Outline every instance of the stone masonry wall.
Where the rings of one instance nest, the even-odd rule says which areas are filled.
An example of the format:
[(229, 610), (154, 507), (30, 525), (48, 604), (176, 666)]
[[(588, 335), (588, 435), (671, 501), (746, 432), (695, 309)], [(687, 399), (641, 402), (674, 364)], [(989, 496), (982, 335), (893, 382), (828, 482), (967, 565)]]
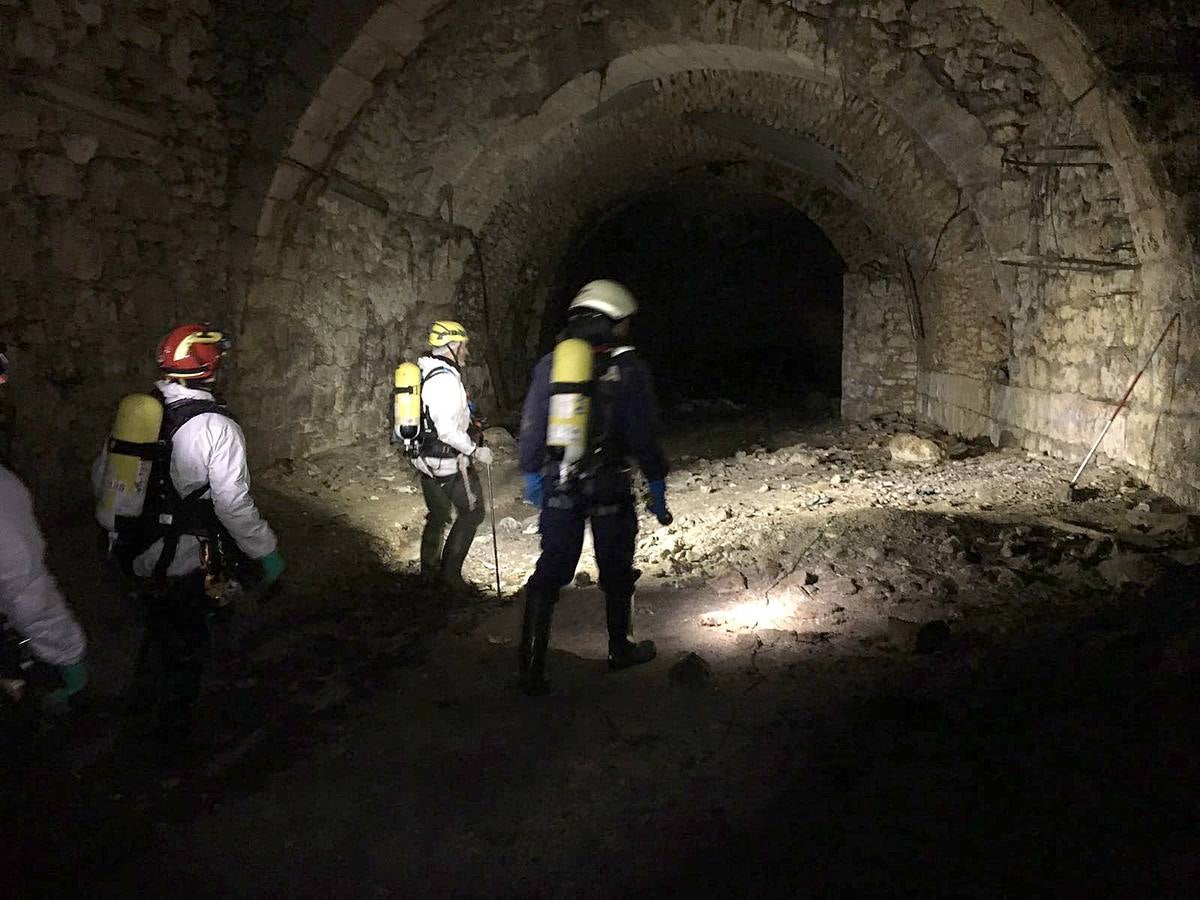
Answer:
[(88, 0), (9, 0), (0, 4), (0, 37), (5, 81), (0, 93), (0, 337), (10, 342), (15, 370), (8, 400), (15, 408), (15, 465), (43, 496), (84, 498), (88, 465), (105, 435), (117, 400), (129, 389), (144, 389), (153, 375), (153, 348), (167, 328), (189, 318), (223, 319), (228, 312), (226, 217), (227, 139), (211, 86), (220, 68), (207, 28), (208, 0), (95, 2)]
[[(18, 467), (48, 489), (76, 495), (119, 395), (150, 380), (152, 347), (166, 328), (186, 317), (246, 324), (239, 366), (255, 434), (266, 458), (330, 445), (377, 425), (379, 376), (433, 310), (475, 320), (490, 340), (489, 374), (496, 374), (497, 342), (527, 352), (563, 237), (613, 202), (691, 167), (734, 159), (780, 164), (721, 135), (682, 125), (681, 115), (715, 110), (810, 139), (842, 159), (871, 238), (909, 258), (926, 336), (918, 350), (917, 407), (934, 421), (967, 433), (1009, 433), (1026, 445), (1072, 455), (1099, 426), (1165, 322), (1178, 310), (1184, 317), (1132, 400), (1127, 423), (1102, 448), (1178, 495), (1199, 494), (1200, 389), (1194, 244), (1186, 229), (1197, 220), (1194, 54), (1200, 27), (1190, 3), (1150, 0), (1135, 10), (1114, 0), (1060, 0), (1109, 69), (1102, 69), (1054, 5), (978, 0), (732, 2), (728, 0), (619, 0), (583, 5), (502, 0), (485, 10), (466, 0), (267, 0), (0, 0), (0, 226), (0, 338), (11, 343), (18, 375), (5, 400), (16, 408)], [(321, 191), (323, 170), (337, 166), (388, 200), (389, 219)], [(261, 236), (257, 286), (242, 296), (254, 230)], [(811, 195), (811, 188), (781, 183), (776, 195)], [(270, 204), (244, 185), (269, 182)], [(631, 133), (647, 145), (641, 159), (629, 153)], [(346, 412), (332, 424), (325, 407), (336, 399)], [(1099, 261), (1097, 266), (1057, 265), (1061, 259)], [(278, 410), (300, 411), (299, 429)], [(354, 340), (348, 321), (371, 332)]]
[[(563, 238), (606, 201), (594, 194), (599, 181), (611, 199), (665, 173), (655, 157), (682, 167), (692, 138), (673, 124), (674, 137), (659, 141), (635, 113), (661, 93), (680, 98), (662, 106), (707, 108), (686, 98), (709, 96), (708, 106), (811, 134), (849, 156), (852, 174), (873, 187), (861, 198), (878, 201), (865, 215), (875, 229), (911, 250), (927, 326), (924, 365), (983, 381), (1008, 359), (1006, 305), (996, 288), (989, 251), (1019, 248), (1025, 215), (1024, 172), (1001, 173), (999, 157), (1020, 144), (1026, 119), (1064, 103), (1031, 54), (971, 2), (924, 0), (906, 11), (894, 4), (790, 4), (789, 11), (753, 4), (611, 4), (588, 17), (586, 30), (568, 8), (499, 3), (485, 23), (457, 4), (426, 25), (427, 41), (383, 87), (348, 139), (337, 165), (395, 202), (479, 229), (486, 252), (493, 297), (513, 331), (508, 356), (526, 355), (556, 259)], [(758, 48), (788, 47), (794, 59), (810, 56), (855, 86), (867, 86), (882, 102), (835, 101), (827, 114), (814, 86), (768, 76), (784, 64)], [(627, 49), (685, 38), (722, 44), (720, 52), (705, 53), (701, 45), (663, 49), (661, 56), (604, 64)], [(919, 171), (945, 166), (971, 186), (959, 196), (932, 177), (894, 177), (911, 151)], [(637, 133), (641, 159), (634, 166), (606, 152), (623, 133)], [(918, 131), (912, 150), (889, 130), (892, 109)], [(605, 119), (616, 140), (584, 138), (582, 132), (596, 132)], [(594, 84), (584, 75), (563, 86), (563, 79), (596, 65)], [(726, 70), (672, 72), (691, 56), (696, 67)], [(849, 117), (862, 111), (865, 141)], [(981, 234), (972, 205), (986, 211)], [(498, 58), (510, 76), (494, 78)], [(709, 157), (732, 155), (714, 144)], [(961, 203), (965, 213), (946, 224)], [(648, 81), (634, 83), (641, 68)]]
[[(439, 318), (461, 318), (476, 337), (484, 337), (477, 305), (456, 296), (459, 284), (476, 283), (477, 261), (471, 241), (417, 220), (390, 218), (330, 192), (320, 198), (282, 251), (277, 273), (256, 283), (247, 301), (240, 358), (239, 405), (252, 405), (257, 412), (251, 454), (254, 461), (262, 463), (332, 448), (371, 434), (386, 439), (393, 369), (403, 359), (414, 360), (423, 350), (430, 323)], [(477, 395), (490, 392), (482, 353), (469, 368), (467, 382)]]
[[(669, 178), (707, 160), (737, 157), (758, 160), (755, 152), (703, 129), (681, 129), (677, 120), (689, 111), (718, 109), (744, 117), (742, 121), (773, 120), (782, 135), (816, 133), (845, 158), (852, 171), (860, 172), (872, 164), (868, 147), (886, 145), (893, 164), (889, 173), (870, 172), (871, 194), (862, 198), (862, 215), (877, 232), (918, 246), (922, 234), (940, 227), (943, 207), (952, 211), (956, 193), (940, 180), (936, 166), (923, 167), (904, 132), (892, 132), (880, 124), (867, 106), (831, 97), (825, 91), (770, 76), (701, 72), (658, 83), (658, 97), (630, 110), (621, 110), (541, 143), (527, 166), (512, 175), (485, 231), (497, 294), (519, 317), (524, 309), (538, 310), (536, 295), (548, 288), (528, 274), (548, 271), (568, 244), (563, 240), (595, 211), (646, 185)], [(969, 295), (971, 302), (954, 307), (959, 328), (948, 332), (945, 344), (949, 355), (964, 366), (978, 361), (985, 292), (962, 290), (954, 296)], [(971, 220), (965, 216), (966, 231), (953, 231), (945, 248), (951, 262), (941, 268), (934, 279), (947, 286), (966, 275), (991, 290), (987, 255), (964, 253), (963, 245), (971, 243)], [(930, 294), (930, 321), (950, 320), (936, 304), (937, 294)], [(879, 198), (894, 191), (905, 198), (887, 209)], [(803, 184), (808, 176), (793, 169), (787, 181)], [(638, 142), (629, 142), (628, 134), (638, 134)], [(522, 348), (518, 342), (513, 351), (518, 357)]]
[(843, 276), (844, 311), (841, 415), (847, 419), (862, 419), (878, 413), (892, 412), (913, 413), (915, 409), (918, 362), (917, 349), (906, 291), (901, 276), (878, 265), (868, 264)]

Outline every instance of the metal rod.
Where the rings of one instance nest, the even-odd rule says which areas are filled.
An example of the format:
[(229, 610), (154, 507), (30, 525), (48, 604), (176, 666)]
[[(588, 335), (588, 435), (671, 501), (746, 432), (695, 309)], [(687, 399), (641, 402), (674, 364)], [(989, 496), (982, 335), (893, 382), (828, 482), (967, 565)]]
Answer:
[(1143, 374), (1148, 368), (1154, 356), (1171, 328), (1180, 317), (1180, 313), (1176, 312), (1169, 321), (1148, 355), (1142, 367), (1137, 373), (1118, 403), (1116, 408), (1093, 444), (1069, 483), (1069, 488), (1074, 488), (1078, 480), (1128, 400)]
[(1060, 258), (1004, 258), (997, 260), (1001, 265), (1060, 271), (1100, 272), (1118, 270), (1136, 270), (1141, 268), (1140, 263), (1133, 263), (1083, 258), (1064, 257)]
[(488, 479), (489, 503), (491, 510), (491, 521), (496, 579), (497, 599), (503, 601), (498, 553), (498, 544), (495, 514), (495, 498), (493, 484), (491, 462), (486, 467)]
[(1111, 168), (1111, 163), (1099, 161), (1039, 161), (1009, 157), (1002, 157), (1001, 164), (1023, 167), (1068, 168), (1076, 167), (1089, 168)]
[(1103, 148), (1097, 144), (1050, 144), (1048, 145), (1023, 145), (1019, 148), (1024, 152), (1047, 151), (1099, 151)]

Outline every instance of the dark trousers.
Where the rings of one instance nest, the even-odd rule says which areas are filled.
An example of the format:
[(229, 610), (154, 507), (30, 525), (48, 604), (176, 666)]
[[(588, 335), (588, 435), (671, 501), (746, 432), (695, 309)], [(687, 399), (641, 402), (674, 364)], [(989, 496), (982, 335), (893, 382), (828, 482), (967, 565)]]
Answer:
[(625, 599), (632, 597), (637, 576), (633, 566), (637, 529), (637, 518), (631, 496), (628, 502), (607, 506), (603, 514), (592, 515), (581, 502), (568, 508), (548, 506), (540, 514), (541, 554), (534, 572), (527, 583), (529, 588), (553, 596), (573, 578), (582, 550), (585, 526), (590, 519), (600, 586), (606, 596)]
[[(469, 482), (465, 483), (461, 473), (440, 479), (422, 474), (421, 480), (423, 496), (428, 510), (421, 540), (421, 570), (423, 574), (436, 574), (446, 570), (458, 575), (476, 533), (486, 514), (479, 476), (472, 467), (467, 470)], [(443, 535), (453, 516), (453, 525), (443, 547)], [(474, 506), (470, 503), (467, 488), (469, 483), (471, 495), (475, 498)]]
[(205, 594), (203, 573), (168, 579), (165, 585), (147, 586), (142, 592), (145, 621), (145, 630), (138, 658), (136, 675), (141, 692), (153, 706), (160, 732), (167, 739), (186, 737), (191, 722), (191, 710), (200, 692), (204, 661), (209, 645), (209, 616), (213, 601)]

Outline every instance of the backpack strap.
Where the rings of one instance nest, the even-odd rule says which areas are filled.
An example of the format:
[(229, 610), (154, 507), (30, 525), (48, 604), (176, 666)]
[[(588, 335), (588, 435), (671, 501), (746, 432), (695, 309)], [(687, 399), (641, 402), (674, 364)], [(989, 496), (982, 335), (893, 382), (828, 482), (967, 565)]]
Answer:
[(454, 371), (449, 364), (446, 364), (435, 368), (422, 376), (421, 381), (422, 388), (432, 378), (439, 374), (446, 373), (450, 373)]
[[(422, 393), (421, 415), (423, 420), (422, 427), (423, 433), (420, 450), (421, 456), (443, 459), (451, 459), (458, 456), (458, 451), (438, 438), (436, 428), (431, 417), (428, 412), (428, 406)], [(428, 357), (437, 359), (444, 364), (434, 368), (422, 376), (421, 382), (422, 392), (426, 383), (437, 375), (444, 373), (457, 373), (458, 369), (451, 361), (436, 357)]]
[(183, 425), (200, 415), (211, 413), (217, 414), (236, 422), (235, 418), (226, 406), (213, 399), (201, 399), (197, 398), (180, 401), (172, 404), (164, 404), (164, 419), (162, 439), (171, 440)]
[(611, 367), (617, 367), (616, 358), (632, 349), (628, 347), (611, 348), (601, 347), (594, 352), (595, 373), (593, 383), (593, 401), (588, 424), (588, 445), (582, 465), (585, 479), (595, 474), (597, 469), (622, 462), (621, 455), (613, 445), (612, 429), (615, 412), (616, 395), (619, 388), (619, 377), (612, 379), (605, 377)]
[[(212, 413), (237, 421), (225, 406), (214, 399), (189, 399), (169, 405), (157, 390), (155, 395), (164, 402), (164, 414), (160, 437), (163, 488), (171, 493), (178, 501), (176, 512), (177, 519), (186, 515), (184, 511), (198, 502), (211, 486), (206, 482), (184, 496), (180, 496), (171, 479), (169, 465), (174, 437), (185, 424), (200, 415)], [(163, 536), (163, 548), (156, 563), (153, 574), (154, 578), (160, 582), (166, 578), (170, 566), (174, 561), (182, 531), (173, 526)]]

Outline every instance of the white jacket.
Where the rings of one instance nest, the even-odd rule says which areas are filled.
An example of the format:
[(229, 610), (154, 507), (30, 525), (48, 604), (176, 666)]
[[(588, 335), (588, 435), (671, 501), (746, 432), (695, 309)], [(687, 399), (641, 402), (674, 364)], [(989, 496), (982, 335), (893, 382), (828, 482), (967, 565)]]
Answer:
[(45, 663), (57, 666), (72, 665), (81, 661), (86, 653), (86, 639), (80, 626), (68, 608), (52, 575), (47, 571), (44, 561), (44, 541), (34, 516), (30, 493), (13, 473), (0, 465), (0, 616), (23, 637), (27, 639), (34, 654)]
[[(417, 359), (423, 381), (421, 392), (422, 404), (436, 428), (438, 439), (452, 447), (464, 456), (470, 456), (478, 447), (468, 434), (471, 418), (467, 395), (460, 372), (449, 359), (433, 356), (423, 356)], [(439, 477), (451, 476), (459, 471), (459, 458), (419, 457), (413, 460), (414, 467), (423, 474)], [(431, 377), (427, 376), (436, 369), (445, 370)]]
[[(209, 491), (201, 496), (212, 498), (217, 517), (243, 552), (251, 559), (261, 559), (277, 549), (277, 538), (257, 509), (250, 494), (245, 438), (240, 426), (229, 417), (215, 413), (204, 413), (189, 420), (176, 433), (172, 442), (171, 479), (180, 496), (186, 496), (204, 484), (209, 484)], [(199, 539), (185, 534), (179, 540), (175, 557), (166, 574), (172, 577), (190, 574), (202, 568)], [(163, 380), (156, 384), (168, 405), (190, 399), (212, 400), (212, 393)], [(134, 574), (150, 578), (162, 551), (160, 540), (134, 561)], [(93, 481), (98, 493), (107, 455), (103, 452), (93, 471)]]

